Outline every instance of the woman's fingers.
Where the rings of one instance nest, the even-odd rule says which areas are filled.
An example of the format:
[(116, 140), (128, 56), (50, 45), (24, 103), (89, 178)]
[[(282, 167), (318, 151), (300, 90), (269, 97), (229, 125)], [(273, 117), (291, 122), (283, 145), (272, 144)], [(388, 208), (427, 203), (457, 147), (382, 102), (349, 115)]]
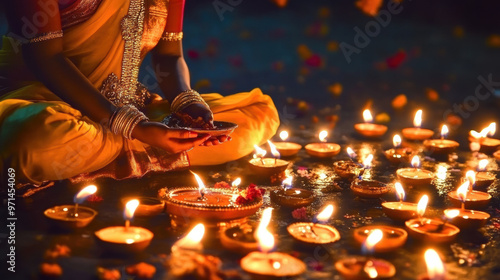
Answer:
[(176, 143), (176, 148), (181, 151), (189, 150), (190, 149), (200, 145), (207, 141), (210, 136), (206, 136), (204, 137), (193, 139), (172, 139), (170, 140)]
[(199, 136), (199, 134), (198, 133), (180, 129), (170, 129), (168, 137), (170, 138), (185, 139), (198, 138)]

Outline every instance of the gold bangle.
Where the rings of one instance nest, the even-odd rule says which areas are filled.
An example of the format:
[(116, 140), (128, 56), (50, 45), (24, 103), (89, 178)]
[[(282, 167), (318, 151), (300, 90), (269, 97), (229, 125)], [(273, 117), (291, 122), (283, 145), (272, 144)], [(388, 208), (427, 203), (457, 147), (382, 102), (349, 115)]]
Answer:
[(27, 43), (35, 43), (49, 40), (57, 38), (62, 38), (63, 36), (63, 31), (61, 30), (57, 31), (56, 31), (44, 33), (38, 36), (28, 39)]
[(178, 41), (182, 40), (183, 36), (183, 32), (165, 32), (161, 38), (161, 40), (170, 41)]
[(124, 105), (114, 112), (110, 119), (109, 124), (110, 130), (115, 134), (120, 134), (127, 139), (132, 139), (132, 132), (136, 125), (142, 121), (149, 120), (146, 116), (133, 105)]

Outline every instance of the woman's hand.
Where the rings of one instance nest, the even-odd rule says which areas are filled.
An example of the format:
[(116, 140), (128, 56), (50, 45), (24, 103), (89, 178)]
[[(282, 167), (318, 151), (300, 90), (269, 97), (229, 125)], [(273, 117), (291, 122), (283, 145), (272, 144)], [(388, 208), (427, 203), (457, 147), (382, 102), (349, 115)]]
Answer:
[(205, 105), (200, 103), (193, 103), (182, 110), (179, 112), (185, 113), (189, 115), (194, 119), (196, 119), (200, 117), (207, 123), (213, 123), (213, 114), (209, 108)]
[(149, 122), (145, 121), (140, 123), (134, 128), (132, 136), (142, 142), (163, 149), (172, 154), (179, 153), (183, 151), (189, 150), (206, 142), (211, 137), (207, 135), (200, 135), (196, 133), (184, 130), (176, 129), (171, 129), (159, 122)]

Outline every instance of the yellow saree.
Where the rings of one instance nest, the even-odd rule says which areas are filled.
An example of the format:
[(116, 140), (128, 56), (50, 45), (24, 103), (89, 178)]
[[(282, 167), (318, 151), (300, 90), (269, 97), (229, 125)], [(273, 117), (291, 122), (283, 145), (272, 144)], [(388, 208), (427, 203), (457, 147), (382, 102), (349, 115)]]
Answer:
[[(254, 144), (262, 144), (274, 134), (279, 124), (277, 111), (270, 97), (264, 94), (258, 89), (225, 97), (215, 93), (202, 95), (213, 111), (215, 120), (236, 122), (239, 126), (232, 135), (232, 141), (213, 147), (198, 147), (188, 152), (172, 155), (136, 140), (128, 140), (112, 133), (103, 125), (92, 121), (63, 101), (30, 75), (23, 63), (22, 55), (12, 38), (4, 36), (0, 57), (0, 76), (6, 77), (6, 84), (0, 88), (0, 141), (1, 169), (15, 168), (18, 182), (39, 184), (45, 181), (71, 178), (76, 181), (105, 176), (118, 179), (139, 177), (150, 171), (167, 171), (197, 165), (215, 165), (237, 159), (250, 153)], [(163, 32), (167, 15), (166, 0), (102, 0), (92, 15), (83, 22), (73, 22), (64, 27), (64, 50), (66, 57), (72, 61), (97, 89), (101, 89), (104, 81), (113, 73), (123, 82), (124, 78), (137, 80), (135, 65), (130, 61), (130, 52), (135, 51), (140, 60), (157, 44)], [(132, 45), (122, 36), (121, 20), (133, 10), (131, 5), (141, 5), (144, 9), (142, 32), (136, 32), (141, 44)], [(77, 13), (79, 5), (87, 5), (96, 1), (80, 0), (72, 7)], [(157, 120), (170, 113), (166, 111)], [(62, 11), (61, 15), (69, 15), (67, 11)]]

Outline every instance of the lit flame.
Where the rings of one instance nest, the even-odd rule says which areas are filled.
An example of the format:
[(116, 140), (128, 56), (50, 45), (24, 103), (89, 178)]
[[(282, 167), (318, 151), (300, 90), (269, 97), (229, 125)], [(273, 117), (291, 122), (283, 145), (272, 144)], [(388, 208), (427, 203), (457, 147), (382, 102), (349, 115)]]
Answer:
[(326, 138), (328, 137), (328, 132), (325, 130), (321, 131), (319, 134), (319, 138), (320, 142), (326, 142)]
[(366, 123), (370, 123), (374, 120), (373, 119), (372, 115), (369, 109), (365, 109), (363, 112), (363, 118)]
[(465, 203), (470, 184), (468, 180), (458, 187), (456, 192), (458, 197), (459, 197), (461, 201)]
[(279, 158), (280, 156), (280, 154), (276, 148), (276, 147), (272, 142), (268, 140), (267, 142), (268, 142), (271, 152), (271, 154), (274, 156), (272, 157)]
[(378, 229), (374, 229), (376, 230), (371, 231), (367, 238), (366, 239), (364, 245), (364, 249), (368, 252), (372, 252), (376, 244), (381, 241), (383, 237), (383, 233), (382, 230)]
[(278, 261), (274, 261), (272, 265), (275, 270), (276, 268), (276, 270), (281, 268), (281, 263)]
[(447, 126), (445, 125), (443, 125), (441, 129), (441, 136), (442, 138), (446, 138), (449, 132), (449, 130)]
[(334, 209), (334, 207), (332, 204), (328, 204), (317, 216), (318, 217), (316, 217), (319, 222), (323, 222), (323, 223), (328, 221), (333, 213)]
[(481, 138), (485, 138), (489, 135), (490, 131), (490, 127), (488, 126), (481, 130), (480, 134), (479, 132)]
[(373, 263), (373, 261), (367, 261), (363, 269), (366, 274), (367, 274), (370, 279), (374, 279), (378, 277), (378, 273), (376, 268)]
[(267, 153), (267, 151), (263, 149), (262, 149), (256, 145), (254, 145), (255, 150), (255, 154), (252, 156), (255, 158), (261, 158), (265, 157), (265, 156)]
[(191, 171), (191, 172), (194, 176), (198, 184), (199, 188), (200, 194), (204, 192), (206, 189), (206, 188), (203, 182), (199, 176), (195, 173)]
[(469, 134), (474, 138), (477, 139), (483, 138), (482, 137), (481, 133), (478, 132), (474, 130), (471, 130)]
[(396, 148), (400, 146), (402, 141), (401, 137), (399, 136), (401, 135), (396, 134), (395, 136), (394, 134), (393, 141), (393, 146)]
[(445, 214), (445, 215), (447, 218), (448, 219), (452, 219), (456, 217), (460, 214), (460, 210), (456, 209), (454, 209), (447, 211)]
[(371, 168), (373, 158), (373, 154), (369, 154), (363, 161), (363, 164), (364, 168)]
[(497, 123), (493, 122), (489, 125), (489, 131), (488, 136), (493, 137), (496, 132), (496, 124)]
[(423, 195), (421, 199), (419, 201), (417, 205), (417, 213), (419, 217), (422, 217), (425, 213), (426, 208), (428, 203), (429, 197), (427, 195)]
[(290, 188), (292, 185), (293, 176), (290, 176), (290, 175), (286, 177), (282, 182), (282, 186), (286, 188)]
[(284, 131), (281, 131), (279, 137), (280, 137), (282, 141), (286, 141), (288, 139), (289, 135), (287, 131), (286, 130), (282, 130)]
[(469, 170), (468, 172), (467, 170), (465, 177), (466, 175), (466, 179), (470, 182), (470, 186), (474, 186), (476, 179), (476, 172), (475, 172), (471, 170)]
[(405, 192), (403, 187), (401, 183), (400, 182), (396, 182), (395, 185), (395, 189), (398, 197), (400, 201), (403, 201), (405, 197)]
[(416, 155), (412, 158), (411, 162), (411, 166), (415, 168), (419, 168), (420, 166), (420, 159), (418, 155)]
[(241, 178), (238, 178), (234, 180), (231, 185), (233, 186), (231, 187), (238, 187), (241, 183)]
[(356, 157), (356, 153), (354, 151), (351, 147), (347, 147), (346, 151), (347, 151), (348, 156), (352, 159)]
[(444, 266), (437, 252), (433, 249), (429, 249), (425, 252), (424, 256), (427, 268), (427, 272), (429, 280), (441, 280), (445, 279), (444, 276)]
[(199, 248), (201, 240), (203, 239), (205, 232), (205, 226), (201, 223), (200, 223), (193, 227), (187, 235), (178, 241), (174, 244), (174, 247), (176, 247), (184, 249), (195, 249)]
[(273, 208), (267, 208), (263, 210), (263, 212), (262, 217), (259, 225), (256, 231), (256, 236), (255, 236), (259, 244), (259, 246), (262, 252), (266, 253), (270, 251), (274, 246), (274, 236), (267, 230), (267, 226), (269, 225), (271, 219), (272, 213)]
[(93, 194), (97, 191), (97, 187), (94, 185), (89, 185), (81, 190), (81, 191), (77, 193), (74, 199), (74, 202), (79, 204), (83, 202), (87, 197)]
[(486, 171), (486, 168), (489, 162), (488, 159), (483, 159), (479, 161), (478, 166), (478, 171)]
[(416, 127), (420, 128), (422, 123), (422, 110), (418, 110), (415, 115), (413, 123), (414, 125), (414, 127)]
[(135, 211), (139, 205), (139, 200), (135, 199), (134, 199), (132, 200), (131, 200), (126, 203), (124, 215), (125, 219), (128, 220), (132, 219)]

